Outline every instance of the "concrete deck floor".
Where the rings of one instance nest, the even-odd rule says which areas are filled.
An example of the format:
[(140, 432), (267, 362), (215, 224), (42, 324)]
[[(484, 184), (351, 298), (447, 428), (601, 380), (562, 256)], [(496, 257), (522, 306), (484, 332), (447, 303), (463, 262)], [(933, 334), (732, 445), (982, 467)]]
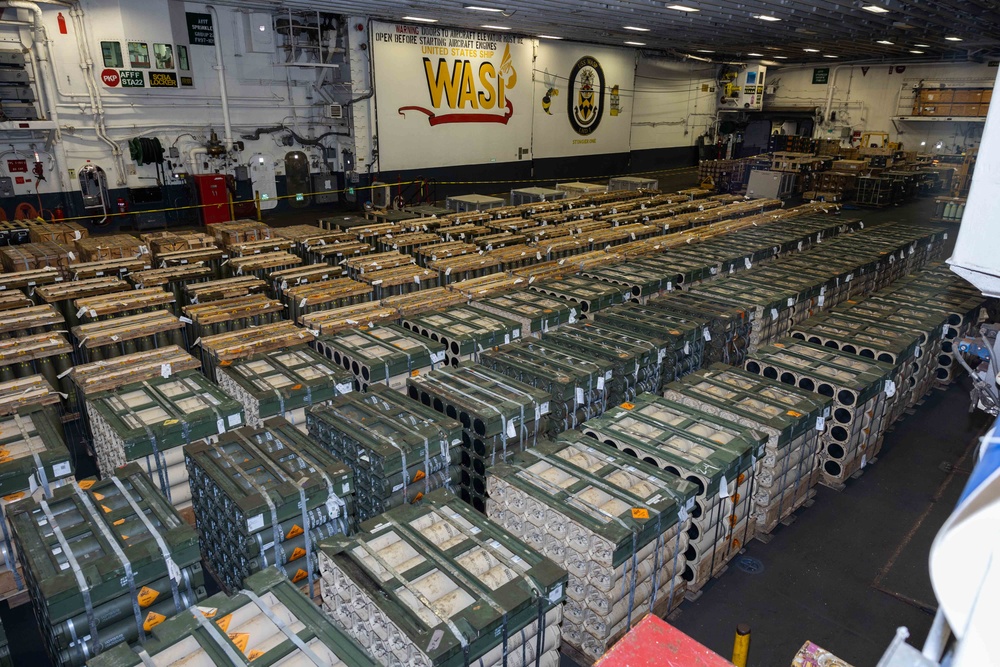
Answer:
[[(698, 601), (683, 603), (671, 623), (725, 657), (731, 654), (734, 630), (738, 622), (751, 624), (750, 667), (785, 667), (805, 640), (813, 640), (857, 667), (870, 667), (878, 661), (900, 624), (909, 627), (913, 644), (920, 646), (931, 622), (936, 603), (927, 572), (927, 557), (932, 540), (956, 502), (971, 467), (974, 448), (990, 420), (980, 413), (968, 415), (968, 379), (964, 379), (943, 390), (933, 390), (916, 412), (897, 423), (887, 437), (878, 461), (839, 493), (819, 486), (814, 506), (799, 511), (794, 524), (777, 528), (769, 545), (752, 540), (743, 556), (757, 560), (741, 568), (738, 558), (722, 576), (707, 585)], [(7, 634), (14, 665), (49, 666), (29, 603), (13, 609), (0, 603), (0, 615)], [(874, 211), (867, 209), (844, 211), (843, 216), (857, 217), (871, 223), (926, 220), (932, 203), (926, 198), (897, 208)], [(663, 191), (691, 187), (694, 172), (665, 174), (660, 183)], [(324, 215), (311, 210), (275, 216), (271, 224), (298, 224)], [(562, 667), (575, 665), (564, 657)]]

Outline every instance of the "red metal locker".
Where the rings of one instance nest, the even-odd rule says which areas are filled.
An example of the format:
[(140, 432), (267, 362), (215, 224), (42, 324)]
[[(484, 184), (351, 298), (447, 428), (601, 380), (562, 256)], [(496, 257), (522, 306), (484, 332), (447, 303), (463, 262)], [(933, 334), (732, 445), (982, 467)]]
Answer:
[(198, 202), (202, 207), (200, 211), (203, 224), (207, 225), (231, 220), (228, 192), (225, 176), (217, 174), (193, 176)]

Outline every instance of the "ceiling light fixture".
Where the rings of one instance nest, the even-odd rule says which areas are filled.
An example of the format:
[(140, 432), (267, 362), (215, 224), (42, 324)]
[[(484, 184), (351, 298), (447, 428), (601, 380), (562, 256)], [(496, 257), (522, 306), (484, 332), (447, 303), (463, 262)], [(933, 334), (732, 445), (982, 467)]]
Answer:
[(930, 48), (930, 45), (926, 44), (914, 44), (915, 47), (922, 48)]
[(879, 44), (888, 45), (892, 45), (895, 43), (887, 40), (877, 40), (878, 45)]
[(875, 5), (865, 5), (860, 8), (875, 14), (884, 14), (890, 12), (886, 8)]
[(702, 49), (698, 49), (697, 52), (700, 53), (715, 53), (715, 51), (714, 50)]
[(683, 5), (673, 4), (675, 5), (668, 5), (667, 8), (668, 9), (685, 12), (699, 12), (700, 9), (687, 6)]
[(764, 21), (774, 22), (781, 21), (781, 18), (769, 15), (754, 15), (753, 18)]
[(803, 48), (803, 51), (809, 53), (819, 53), (818, 49), (807, 48)]
[(541, 35), (541, 34), (537, 36), (542, 39), (562, 40), (563, 38), (558, 36), (546, 35)]
[(959, 37), (952, 36), (948, 36), (944, 38), (946, 39), (944, 40), (958, 42), (963, 41), (963, 39)]
[(435, 23), (439, 20), (434, 19), (419, 17), (407, 16), (403, 16), (402, 19), (403, 20), (424, 23)]
[(745, 54), (749, 57), (763, 57), (763, 55), (759, 53), (754, 53), (753, 52)]
[(497, 25), (482, 25), (481, 27), (486, 29), (499, 30), (505, 31), (511, 29), (510, 27)]
[(824, 54), (823, 57), (826, 58), (835, 59), (840, 57), (836, 55), (835, 55)]
[(909, 52), (912, 54), (924, 54), (925, 52), (921, 50), (910, 50)]
[(624, 29), (627, 30), (639, 32), (647, 32), (651, 30), (649, 28), (630, 26), (624, 26)]
[(630, 41), (625, 41), (624, 44), (632, 46), (645, 46), (646, 44), (642, 42)]
[(787, 56), (779, 55), (775, 55), (774, 58), (779, 59), (785, 59), (789, 58)]
[(505, 11), (499, 8), (489, 7), (474, 5), (464, 5), (464, 9), (474, 11), (486, 12), (495, 13), (502, 13)]

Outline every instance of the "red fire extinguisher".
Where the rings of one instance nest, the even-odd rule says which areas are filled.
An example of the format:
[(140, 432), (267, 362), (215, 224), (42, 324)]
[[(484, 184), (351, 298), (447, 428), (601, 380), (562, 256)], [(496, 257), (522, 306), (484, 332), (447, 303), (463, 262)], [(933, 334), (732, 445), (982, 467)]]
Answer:
[(66, 21), (61, 11), (57, 16), (57, 21), (59, 33), (64, 35), (68, 34), (68, 31)]
[(65, 215), (64, 210), (62, 204), (58, 204), (52, 211), (53, 220), (60, 220), (64, 219)]
[(119, 214), (124, 214), (128, 212), (128, 208), (126, 200), (120, 197), (117, 200), (117, 208)]

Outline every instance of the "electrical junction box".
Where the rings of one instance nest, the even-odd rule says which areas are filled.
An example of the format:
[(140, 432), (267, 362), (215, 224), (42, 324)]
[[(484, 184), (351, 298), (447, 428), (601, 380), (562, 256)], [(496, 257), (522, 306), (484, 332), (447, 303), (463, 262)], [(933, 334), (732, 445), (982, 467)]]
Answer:
[(765, 87), (766, 67), (758, 64), (748, 64), (747, 68), (740, 73), (737, 79), (740, 91), (737, 101), (737, 108), (748, 110), (762, 110)]
[(0, 197), (13, 197), (15, 194), (13, 184), (13, 179), (10, 177), (0, 177)]
[(275, 44), (273, 24), (271, 15), (267, 13), (257, 12), (252, 12), (247, 15), (247, 50), (256, 53), (273, 53), (275, 50)]

